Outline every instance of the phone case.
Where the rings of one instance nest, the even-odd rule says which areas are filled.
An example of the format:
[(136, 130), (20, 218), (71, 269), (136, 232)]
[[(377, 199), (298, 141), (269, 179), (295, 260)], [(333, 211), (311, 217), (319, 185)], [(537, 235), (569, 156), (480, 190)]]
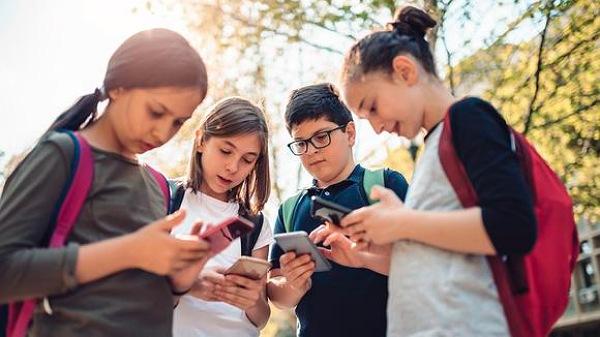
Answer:
[(212, 255), (216, 255), (226, 249), (233, 240), (251, 231), (254, 226), (249, 220), (235, 216), (226, 219), (222, 222), (216, 225), (214, 225), (203, 227), (200, 233), (200, 237), (210, 242)]
[(225, 275), (232, 274), (239, 275), (250, 278), (256, 280), (263, 278), (271, 268), (271, 264), (269, 262), (256, 258), (241, 256), (231, 267), (225, 271)]
[(314, 243), (309, 240), (307, 232), (301, 231), (293, 232), (274, 235), (274, 238), (279, 247), (286, 252), (293, 251), (297, 254), (310, 254), (316, 265), (315, 272), (320, 272), (329, 271), (332, 267), (330, 263), (319, 251)]
[(353, 210), (342, 206), (332, 202), (323, 199), (317, 196), (311, 196), (311, 216), (319, 219), (323, 221), (327, 221), (337, 226), (340, 226), (341, 219)]

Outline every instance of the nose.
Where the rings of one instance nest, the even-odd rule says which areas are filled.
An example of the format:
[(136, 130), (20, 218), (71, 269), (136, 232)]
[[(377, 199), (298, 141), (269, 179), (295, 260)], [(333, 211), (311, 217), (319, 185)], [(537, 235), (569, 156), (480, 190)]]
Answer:
[(380, 122), (382, 121), (375, 120), (374, 118), (370, 118), (368, 119), (374, 131), (378, 134), (382, 133), (384, 130), (384, 123)]
[(307, 150), (306, 154), (313, 154), (318, 153), (320, 149), (316, 148), (311, 142), (308, 142), (307, 146)]
[(165, 144), (172, 136), (174, 132), (173, 131), (170, 123), (166, 123), (162, 121), (160, 121), (156, 124), (155, 124), (153, 129), (152, 130), (152, 135), (153, 141), (159, 145)]
[(231, 173), (236, 173), (238, 169), (239, 165), (238, 162), (240, 162), (236, 159), (232, 159), (227, 161), (225, 167), (226, 171), (230, 172)]

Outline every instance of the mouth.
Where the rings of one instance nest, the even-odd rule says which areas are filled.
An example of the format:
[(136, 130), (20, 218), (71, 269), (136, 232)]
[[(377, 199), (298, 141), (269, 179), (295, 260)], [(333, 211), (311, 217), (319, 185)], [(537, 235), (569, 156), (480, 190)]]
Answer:
[(233, 180), (227, 179), (222, 177), (218, 175), (217, 174), (217, 179), (220, 184), (226, 186), (230, 186), (233, 182)]
[(397, 134), (396, 135), (400, 136), (400, 129), (401, 131), (400, 123), (398, 122), (396, 122), (393, 129), (393, 132)]
[(151, 150), (157, 147), (157, 146), (150, 143), (144, 142), (142, 142), (142, 148), (144, 152), (150, 151)]
[(321, 160), (317, 160), (310, 163), (309, 162), (309, 166), (316, 166), (320, 164), (325, 162), (327, 160), (323, 159)]

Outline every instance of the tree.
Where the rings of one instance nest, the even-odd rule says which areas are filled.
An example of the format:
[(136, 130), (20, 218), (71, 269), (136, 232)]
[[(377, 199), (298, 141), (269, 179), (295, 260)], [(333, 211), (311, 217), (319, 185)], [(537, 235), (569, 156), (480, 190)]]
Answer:
[(599, 129), (600, 121), (600, 86), (595, 75), (600, 71), (598, 40), (600, 33), (600, 9), (594, 1), (583, 0), (579, 1), (555, 1), (534, 4), (528, 14), (531, 20), (537, 23), (540, 28), (537, 38), (516, 44), (500, 39), (489, 47), (462, 61), (459, 66), (459, 82), (465, 92), (475, 85), (483, 86), (482, 95), (493, 103), (516, 129), (523, 132), (535, 145), (566, 185), (574, 200), (576, 215), (593, 222), (600, 219), (600, 197), (597, 192), (600, 185), (599, 165), (600, 135)]

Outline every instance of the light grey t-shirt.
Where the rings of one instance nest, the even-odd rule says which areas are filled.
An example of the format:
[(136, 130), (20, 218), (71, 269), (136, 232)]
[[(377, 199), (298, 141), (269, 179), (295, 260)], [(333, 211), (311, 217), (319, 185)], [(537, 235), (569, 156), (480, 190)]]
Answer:
[[(394, 244), (392, 255), (389, 279), (388, 318), (387, 337), (499, 337), (509, 336), (508, 328), (491, 271), (486, 260), (485, 256), (453, 252), (410, 241), (399, 241)], [(432, 211), (448, 211), (462, 209), (461, 204), (441, 165), (438, 154), (438, 146), (443, 124), (439, 124), (426, 139), (424, 152), (416, 165), (415, 172), (407, 193), (405, 206), (412, 209)]]
[(47, 296), (53, 313), (48, 315), (39, 304), (35, 310), (30, 336), (112, 336), (171, 336), (172, 312), (172, 297), (167, 278), (137, 269), (126, 270), (87, 284), (78, 285), (74, 275), (79, 245), (95, 242), (130, 233), (164, 216), (166, 211), (163, 195), (158, 184), (142, 165), (113, 153), (93, 149), (94, 165), (94, 178), (90, 191), (68, 241), (68, 247), (53, 249), (39, 248), (51, 226), (50, 221), (57, 201), (70, 172), (70, 165), (74, 147), (67, 134), (51, 132), (43, 138), (17, 168), (7, 181), (0, 203), (0, 302), (31, 297), (39, 298)]

